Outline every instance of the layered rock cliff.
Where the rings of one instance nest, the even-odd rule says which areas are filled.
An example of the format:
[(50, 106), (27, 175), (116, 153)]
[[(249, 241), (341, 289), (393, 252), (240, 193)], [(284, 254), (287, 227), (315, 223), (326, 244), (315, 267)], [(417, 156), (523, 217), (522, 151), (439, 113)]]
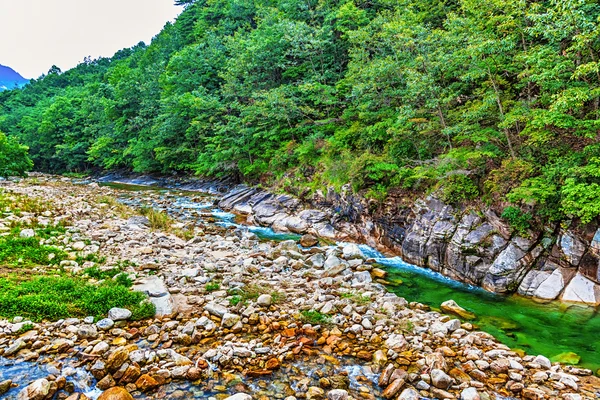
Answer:
[(407, 262), (437, 271), (454, 279), (482, 287), (490, 291), (500, 293), (514, 293), (546, 300), (558, 299), (569, 302), (578, 302), (600, 305), (600, 230), (597, 225), (558, 227), (549, 227), (540, 232), (530, 232), (527, 238), (513, 234), (507, 224), (492, 210), (458, 208), (444, 203), (432, 196), (418, 200), (408, 207), (397, 207), (385, 215), (372, 211), (369, 202), (344, 187), (340, 194), (330, 189), (327, 194), (318, 193), (306, 202), (289, 195), (278, 195), (262, 190), (241, 185), (237, 187), (222, 198), (219, 204), (222, 208), (246, 215), (250, 223), (271, 227), (275, 230), (314, 234), (324, 238), (339, 240), (358, 240), (377, 248), (399, 255)]

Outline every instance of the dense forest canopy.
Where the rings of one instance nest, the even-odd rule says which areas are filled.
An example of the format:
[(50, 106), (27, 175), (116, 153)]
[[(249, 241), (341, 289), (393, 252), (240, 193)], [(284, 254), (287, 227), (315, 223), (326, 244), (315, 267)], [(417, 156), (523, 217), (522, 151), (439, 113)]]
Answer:
[(23, 89), (0, 93), (0, 130), (28, 145), (37, 170), (72, 171), (125, 168), (141, 172), (180, 172), (211, 176), (231, 176), (270, 184), (288, 181), (311, 189), (348, 184), (379, 200), (395, 189), (418, 194), (436, 188), (447, 201), (485, 200), (501, 207), (515, 226), (526, 230), (531, 218), (546, 221), (577, 217), (586, 223), (600, 215), (600, 66), (600, 6), (593, 0), (418, 0), (178, 0), (185, 8), (174, 24), (167, 24), (148, 47), (143, 43), (107, 58), (86, 61), (70, 71), (52, 70)]

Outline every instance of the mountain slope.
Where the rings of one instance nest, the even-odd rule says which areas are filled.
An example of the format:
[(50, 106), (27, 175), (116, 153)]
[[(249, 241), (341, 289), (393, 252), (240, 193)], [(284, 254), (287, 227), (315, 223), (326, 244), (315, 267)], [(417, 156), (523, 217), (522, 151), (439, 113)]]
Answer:
[(30, 81), (24, 78), (18, 73), (11, 68), (0, 64), (0, 91), (13, 88), (16, 86), (21, 87)]

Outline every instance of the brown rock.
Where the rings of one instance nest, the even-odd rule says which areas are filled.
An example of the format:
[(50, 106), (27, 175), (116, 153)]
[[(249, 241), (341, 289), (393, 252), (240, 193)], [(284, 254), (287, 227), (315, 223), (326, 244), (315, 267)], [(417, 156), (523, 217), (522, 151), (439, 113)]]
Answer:
[(362, 350), (357, 353), (357, 358), (363, 359), (368, 361), (372, 359), (372, 355), (370, 352)]
[(159, 386), (159, 384), (156, 380), (156, 379), (151, 376), (147, 374), (142, 374), (135, 383), (136, 387), (141, 391), (147, 391)]
[(273, 370), (278, 368), (281, 366), (281, 362), (276, 358), (272, 358), (268, 360), (265, 365), (265, 369), (269, 370)]
[(134, 382), (140, 377), (141, 373), (140, 368), (134, 365), (130, 365), (125, 372), (121, 378), (120, 382), (124, 384)]
[(96, 386), (101, 390), (106, 390), (116, 385), (116, 383), (111, 375), (112, 374), (108, 374), (98, 382)]
[(389, 364), (384, 370), (381, 374), (379, 378), (378, 385), (381, 387), (385, 387), (389, 384), (390, 378), (393, 373), (395, 369), (394, 365), (393, 364)]
[(302, 236), (300, 240), (300, 244), (304, 247), (311, 247), (317, 244), (318, 244), (318, 240), (314, 235), (308, 234), (306, 234)]
[(89, 398), (85, 395), (82, 393), (74, 393), (65, 399), (68, 400), (89, 400)]
[(134, 400), (127, 390), (121, 387), (112, 387), (104, 392), (99, 396), (98, 400)]
[(129, 351), (124, 347), (120, 347), (113, 351), (109, 356), (106, 362), (106, 369), (112, 372), (118, 370), (129, 357)]
[(202, 372), (199, 368), (193, 367), (192, 367), (188, 369), (186, 376), (187, 379), (191, 381), (195, 381), (201, 378), (202, 374)]
[(399, 392), (404, 385), (406, 380), (399, 378), (391, 382), (386, 388), (383, 392), (382, 395), (385, 399), (389, 399), (393, 397)]

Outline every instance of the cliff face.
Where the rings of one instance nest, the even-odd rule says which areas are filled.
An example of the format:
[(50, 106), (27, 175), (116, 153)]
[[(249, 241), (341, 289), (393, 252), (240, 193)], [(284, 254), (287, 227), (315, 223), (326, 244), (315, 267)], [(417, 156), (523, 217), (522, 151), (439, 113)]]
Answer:
[(530, 232), (527, 238), (511, 234), (509, 227), (492, 210), (460, 210), (431, 196), (416, 201), (409, 207), (398, 207), (385, 215), (373, 215), (370, 211), (369, 202), (345, 189), (338, 193), (331, 190), (326, 194), (318, 194), (305, 203), (289, 195), (277, 195), (258, 189), (239, 186), (220, 201), (220, 207), (248, 215), (250, 222), (272, 227), (276, 230), (315, 234), (321, 237), (338, 240), (358, 240), (401, 256), (407, 262), (437, 271), (454, 279), (482, 287), (490, 291), (500, 293), (515, 293), (546, 300), (558, 299), (570, 302), (581, 302), (596, 305), (600, 304), (600, 229), (594, 225), (564, 228), (550, 227), (541, 232)]

